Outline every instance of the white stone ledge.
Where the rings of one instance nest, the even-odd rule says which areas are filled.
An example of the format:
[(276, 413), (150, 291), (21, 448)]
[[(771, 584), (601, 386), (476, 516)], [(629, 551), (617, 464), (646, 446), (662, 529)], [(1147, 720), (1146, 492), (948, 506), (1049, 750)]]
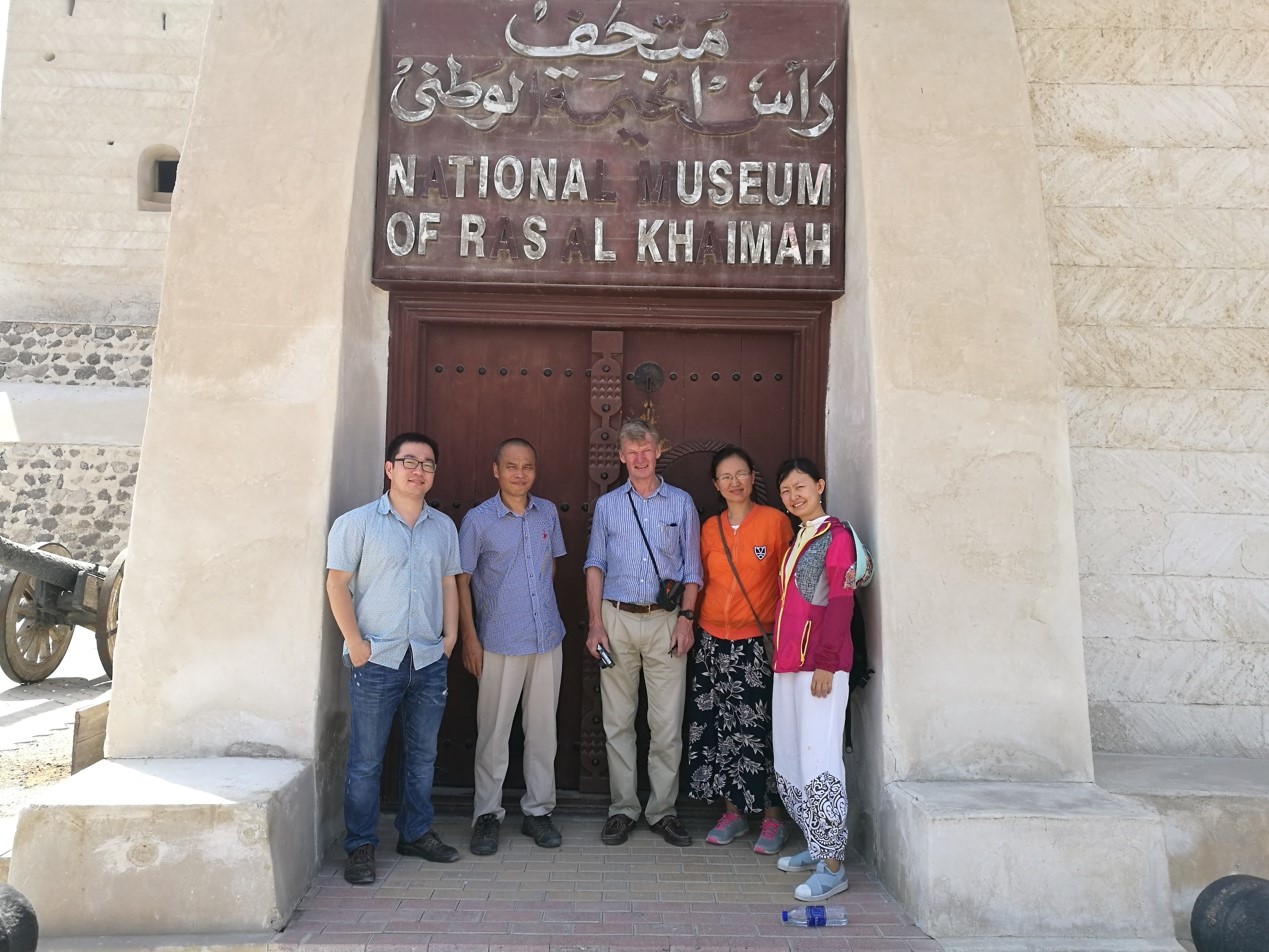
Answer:
[(169, 91), (151, 91), (103, 86), (82, 87), (70, 85), (58, 86), (6, 85), (4, 94), (6, 110), (13, 109), (15, 115), (31, 114), (32, 110), (43, 110), (50, 120), (73, 120), (74, 116), (100, 112), (110, 116), (124, 111), (141, 115), (162, 110), (190, 110), (194, 93), (192, 82), (188, 88)]
[(1018, 30), (1019, 44), (1028, 78), (1033, 82), (1120, 84), (1157, 84), (1243, 86), (1269, 86), (1269, 31), (1249, 29), (1150, 29), (1100, 26), (1094, 28), (1028, 29)]
[(1040, 147), (1041, 176), (1046, 205), (1066, 207), (1097, 207), (1106, 206), (1217, 209), (1261, 209), (1269, 207), (1269, 150), (1236, 148), (1130, 148), (1092, 152), (1078, 146), (1061, 145)]
[(95, 90), (140, 93), (160, 92), (167, 93), (192, 93), (196, 87), (197, 62), (192, 62), (193, 70), (182, 75), (161, 71), (161, 64), (155, 63), (145, 72), (122, 71), (110, 56), (104, 55), (97, 58), (95, 63), (72, 67), (65, 56), (57, 55), (53, 64), (45, 63), (42, 68), (11, 68), (6, 75), (6, 89), (13, 88), (76, 90), (79, 95)]
[(1100, 388), (1067, 388), (1070, 439), (1073, 448), (1090, 447), (1162, 450), (1269, 453), (1269, 392), (1252, 390), (1191, 390)]
[(134, 198), (122, 199), (118, 196), (108, 197), (79, 194), (62, 194), (42, 192), (4, 190), (0, 195), (0, 209), (30, 214), (38, 220), (39, 216), (75, 218), (81, 215), (101, 215), (118, 220), (118, 227), (129, 228), (128, 221), (132, 222), (131, 230), (147, 230), (166, 231), (169, 214), (148, 214), (137, 210)]
[(23, 249), (11, 246), (5, 251), (5, 261), (21, 265), (68, 265), (136, 268), (141, 267), (161, 267), (164, 259), (164, 250), (160, 248), (135, 250), (127, 249), (81, 248), (66, 246), (34, 246)]
[(300, 760), (229, 758), (104, 760), (50, 788), (20, 812), (9, 879), (39, 909), (41, 936), (102, 936), (153, 933), (259, 933), (282, 928), (302, 895), (317, 863), (315, 785), (312, 764)]
[(1169, 536), (1163, 555), (1164, 572), (1168, 574), (1258, 578), (1269, 578), (1269, 516), (1198, 513), (1175, 513), (1167, 517)]
[(1171, 641), (1228, 642), (1269, 642), (1269, 584), (1258, 578), (1197, 578), (1173, 576), (1105, 574), (1081, 579), (1081, 600), (1086, 648), (1090, 639), (1159, 639)]
[(1206, 705), (1151, 703), (1099, 699), (1090, 695), (1089, 708), (1094, 750), (1110, 752), (1126, 752), (1167, 756), (1214, 756), (1258, 759), (1263, 765), (1269, 757), (1269, 741), (1266, 737), (1266, 708), (1253, 706)]
[(1261, 328), (1176, 328), (1163, 335), (1156, 328), (1067, 326), (1061, 328), (1065, 383), (1070, 387), (1168, 388), (1269, 391), (1269, 330)]
[(1269, 685), (1269, 641), (1253, 643), (1209, 642), (1095, 638), (1085, 640), (1085, 662), (1088, 673), (1089, 697), (1103, 703), (1128, 703), (1217, 706), (1229, 709), (1248, 707), (1260, 712), (1266, 707), (1265, 685)]
[[(23, 55), (41, 58), (45, 52), (54, 51), (58, 59), (74, 67), (103, 63), (111, 68), (139, 70), (150, 62), (173, 74), (196, 75), (201, 63), (204, 31), (184, 31), (180, 37), (162, 34), (125, 37), (115, 36), (106, 41), (90, 34), (67, 34), (45, 29), (10, 33), (7, 49), (10, 58)], [(103, 47), (110, 51), (103, 55)]]
[(1262, 0), (1009, 0), (1015, 22), (1019, 28), (1058, 28), (1079, 27), (1100, 28), (1235, 29), (1269, 29), (1269, 10)]
[(1118, 574), (1172, 575), (1197, 578), (1269, 578), (1269, 517), (1254, 515), (1194, 513), (1152, 513), (1122, 510), (1075, 510), (1075, 520), (1081, 575)]
[(1269, 147), (1269, 87), (1225, 88), (1221, 87), (1060, 84), (1031, 84), (1030, 89), (1037, 145), (1075, 145), (1089, 149), (1110, 149), (1129, 146), (1189, 147)]
[(1142, 267), (1056, 265), (1052, 268), (1059, 323), (1152, 327), (1206, 326), (1217, 327), (1269, 327), (1269, 269)]
[(149, 394), (149, 387), (68, 386), (55, 384), (17, 384), (0, 381), (0, 445), (8, 443), (44, 443), (101, 446), (140, 446), (144, 427)]
[(1192, 512), (1242, 514), (1269, 516), (1269, 454), (1177, 451), (1152, 449), (1073, 447), (1071, 456), (1076, 508), (1102, 510), (1114, 509), (1168, 512)]
[(1051, 206), (1045, 210), (1053, 264), (1205, 268), (1269, 269), (1269, 209), (1239, 209), (1112, 207), (1080, 208)]
[(1071, 949), (1087, 949), (1087, 939), (1151, 942), (1141, 947), (1175, 950), (1167, 906), (1168, 882), (1161, 824), (1156, 814), (1130, 801), (1108, 795), (1090, 783), (899, 782), (886, 786), (880, 829), (879, 863), (892, 889), (922, 929), (939, 940), (1012, 940), (1014, 950), (1033, 940), (1064, 940)]
[(111, 105), (99, 104), (31, 102), (23, 101), (5, 94), (6, 117), (18, 122), (31, 121), (51, 128), (66, 130), (63, 135), (80, 139), (98, 137), (107, 140), (115, 137), (119, 124), (142, 125), (149, 128), (180, 128), (187, 124), (193, 97), (188, 94), (167, 105), (154, 106), (126, 103)]

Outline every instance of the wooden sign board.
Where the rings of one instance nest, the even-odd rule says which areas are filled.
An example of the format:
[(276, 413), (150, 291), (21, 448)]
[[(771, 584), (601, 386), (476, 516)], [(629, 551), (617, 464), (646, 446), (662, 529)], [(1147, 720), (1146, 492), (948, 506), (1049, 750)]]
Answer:
[(845, 76), (845, 3), (770, 0), (390, 0), (386, 10), (374, 278), (383, 287), (513, 285), (544, 290), (597, 289), (746, 292), (833, 297), (843, 291)]

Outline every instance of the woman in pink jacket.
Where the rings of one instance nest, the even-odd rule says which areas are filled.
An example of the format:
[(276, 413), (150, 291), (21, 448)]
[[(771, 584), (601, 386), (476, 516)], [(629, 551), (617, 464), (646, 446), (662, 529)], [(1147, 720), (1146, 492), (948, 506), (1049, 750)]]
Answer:
[(810, 871), (809, 878), (795, 889), (795, 898), (807, 902), (823, 900), (848, 888), (843, 862), (847, 840), (847, 799), (842, 743), (852, 660), (851, 624), (856, 576), (856, 547), (851, 529), (824, 511), (822, 499), (825, 484), (815, 463), (802, 458), (786, 461), (776, 477), (782, 503), (802, 524), (781, 569), (781, 594), (774, 631), (773, 747), (778, 786), (786, 808), (804, 834), (809, 848), (794, 856), (782, 857), (777, 865), (784, 871)]

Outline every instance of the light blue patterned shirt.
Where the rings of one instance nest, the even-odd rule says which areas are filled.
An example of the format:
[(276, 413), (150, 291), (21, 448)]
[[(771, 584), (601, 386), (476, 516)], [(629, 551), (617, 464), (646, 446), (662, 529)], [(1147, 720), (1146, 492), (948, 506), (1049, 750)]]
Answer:
[(553, 650), (564, 638), (565, 628), (558, 609), (553, 583), (554, 559), (567, 554), (555, 504), (532, 496), (523, 517), (512, 512), (497, 494), (467, 513), (459, 531), (461, 571), (470, 574), (476, 627), (483, 649), (502, 655), (525, 655)]
[(605, 573), (603, 598), (638, 604), (655, 604), (659, 580), (635, 519), (636, 511), (653, 552), (661, 578), (672, 578), (688, 583), (701, 584), (702, 574), (699, 545), (700, 533), (698, 516), (692, 498), (684, 491), (662, 482), (648, 500), (635, 493), (629, 481), (599, 498), (595, 505), (585, 568), (597, 567)]
[(419, 670), (443, 657), (443, 608), (442, 577), (458, 575), (461, 571), (457, 531), (451, 518), (427, 505), (411, 528), (390, 505), (387, 493), (379, 499), (336, 518), (328, 537), (327, 569), (353, 573), (352, 594), (355, 613), (361, 633), (371, 644), (371, 662), (394, 669), (399, 667), (410, 647), (414, 667)]

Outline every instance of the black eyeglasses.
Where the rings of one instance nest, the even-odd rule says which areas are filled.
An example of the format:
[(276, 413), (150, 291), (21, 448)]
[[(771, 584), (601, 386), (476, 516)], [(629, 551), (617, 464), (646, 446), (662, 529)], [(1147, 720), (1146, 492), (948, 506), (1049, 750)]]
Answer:
[(436, 463), (430, 460), (419, 460), (412, 457), (400, 457), (394, 459), (394, 462), (399, 463), (407, 470), (414, 470), (420, 468), (425, 472), (430, 473), (434, 473), (437, 468)]

